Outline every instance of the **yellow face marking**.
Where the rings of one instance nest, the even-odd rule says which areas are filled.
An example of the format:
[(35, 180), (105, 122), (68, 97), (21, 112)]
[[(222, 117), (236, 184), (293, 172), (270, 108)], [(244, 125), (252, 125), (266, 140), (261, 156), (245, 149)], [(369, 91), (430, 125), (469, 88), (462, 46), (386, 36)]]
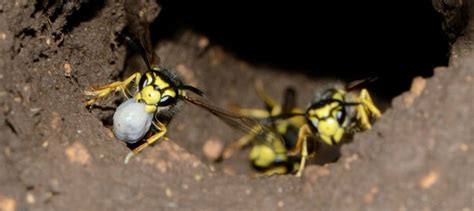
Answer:
[(163, 93), (163, 97), (168, 96), (169, 96), (174, 98), (176, 96), (176, 92), (172, 89), (166, 89)]
[[(313, 126), (318, 130), (318, 134), (321, 139), (326, 143), (330, 145), (336, 144), (340, 142), (344, 134), (344, 129), (337, 120), (337, 114), (339, 110), (337, 107), (340, 106), (338, 102), (333, 102), (329, 104), (322, 107), (313, 109), (308, 111), (310, 120)], [(339, 92), (333, 95), (334, 98), (341, 98), (342, 100), (342, 96)]]
[(143, 101), (146, 105), (145, 111), (149, 112), (154, 112), (158, 109), (157, 107), (161, 101), (165, 100), (165, 98), (175, 98), (177, 94), (175, 90), (171, 88), (170, 84), (164, 80), (157, 74), (154, 72), (148, 72), (143, 76), (146, 77), (146, 83), (142, 84), (142, 88), (139, 93), (136, 94), (135, 97), (137, 101), (139, 100)]
[[(149, 113), (154, 113), (157, 109), (158, 108), (154, 105), (145, 105), (145, 111)], [(142, 100), (141, 93), (137, 93), (134, 98), (138, 101), (137, 102), (140, 100)]]
[(319, 121), (318, 127), (319, 135), (322, 140), (329, 145), (333, 145), (333, 139), (335, 143), (335, 144), (339, 143), (344, 133), (344, 129), (340, 127), (336, 120), (331, 118), (328, 119)]
[(158, 103), (160, 101), (161, 97), (161, 93), (153, 88), (153, 86), (146, 86), (140, 91), (138, 99), (140, 99), (144, 101), (147, 105), (154, 105)]
[(333, 103), (326, 105), (323, 107), (315, 109), (312, 110), (312, 115), (310, 114), (311, 116), (316, 116), (321, 119), (322, 118), (328, 117), (331, 116), (331, 113), (330, 113), (333, 109), (334, 108), (338, 106), (338, 104), (337, 102), (333, 102)]
[(170, 85), (162, 79), (162, 78), (155, 74), (153, 74), (154, 76), (154, 84), (159, 87), (159, 88), (163, 90), (164, 89), (170, 87)]

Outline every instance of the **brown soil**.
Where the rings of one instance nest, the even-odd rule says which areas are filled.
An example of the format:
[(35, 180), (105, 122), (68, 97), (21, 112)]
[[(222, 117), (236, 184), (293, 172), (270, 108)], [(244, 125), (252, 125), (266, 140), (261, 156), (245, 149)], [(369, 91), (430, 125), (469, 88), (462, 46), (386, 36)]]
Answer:
[[(44, 1), (0, 1), (0, 165), (0, 210), (162, 210), (166, 209), (205, 210), (240, 209), (264, 210), (285, 209), (324, 210), (474, 210), (474, 204), (474, 145), (472, 136), (474, 61), (473, 57), (474, 22), (468, 23), (467, 15), (474, 17), (473, 9), (464, 3), (433, 0), (434, 9), (442, 15), (443, 29), (451, 43), (449, 66), (435, 68), (433, 77), (418, 77), (414, 79), (410, 89), (391, 100), (389, 94), (375, 90), (377, 102), (385, 109), (382, 118), (376, 122), (372, 130), (356, 135), (351, 143), (342, 145), (338, 162), (317, 166), (312, 160), (301, 178), (290, 175), (252, 178), (253, 171), (248, 165), (244, 151), (231, 159), (217, 163), (207, 160), (202, 148), (209, 140), (228, 144), (242, 135), (201, 109), (185, 104), (169, 126), (168, 140), (158, 143), (132, 159), (128, 165), (123, 164), (124, 157), (129, 151), (125, 144), (113, 138), (108, 119), (119, 102), (119, 95), (103, 102), (102, 107), (89, 110), (85, 108), (83, 91), (94, 85), (100, 85), (126, 76), (137, 68), (133, 59), (128, 57), (126, 46), (117, 40), (118, 34), (127, 26), (122, 2), (98, 1), (94, 3), (78, 0), (63, 4)], [(236, 56), (225, 43), (213, 42), (206, 48), (201, 47), (206, 37), (189, 28), (184, 28), (184, 32), (157, 41), (156, 51), (164, 65), (173, 69), (189, 83), (206, 91), (206, 98), (215, 104), (225, 108), (232, 104), (248, 107), (260, 107), (253, 86), (256, 79), (261, 79), (272, 96), (279, 97), (287, 86), (297, 87), (299, 105), (304, 107), (314, 93), (340, 80), (330, 74), (311, 74), (306, 71), (293, 71), (288, 67), (257, 64)], [(158, 5), (148, 2), (144, 13), (152, 22), (158, 13)], [(362, 78), (369, 72), (356, 73), (349, 79)], [(371, 90), (385, 86), (373, 85)]]

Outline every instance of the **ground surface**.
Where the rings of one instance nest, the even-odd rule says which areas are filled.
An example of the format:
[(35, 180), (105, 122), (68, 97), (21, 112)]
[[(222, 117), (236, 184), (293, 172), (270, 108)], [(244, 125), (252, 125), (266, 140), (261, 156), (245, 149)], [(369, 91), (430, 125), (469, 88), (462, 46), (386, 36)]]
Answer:
[[(372, 130), (356, 135), (353, 142), (342, 146), (339, 162), (324, 165), (309, 165), (300, 179), (291, 175), (253, 178), (242, 153), (230, 160), (217, 164), (206, 160), (201, 147), (210, 139), (228, 143), (241, 136), (208, 113), (186, 104), (170, 125), (169, 140), (148, 149), (124, 166), (123, 159), (129, 150), (124, 144), (116, 140), (103, 119), (112, 114), (116, 104), (112, 99), (105, 102), (104, 109), (87, 110), (83, 105), (83, 91), (92, 85), (104, 84), (120, 77), (126, 57), (126, 48), (116, 40), (116, 34), (125, 27), (123, 10), (119, 3), (104, 2), (98, 5), (75, 1), (60, 7), (41, 2), (34, 4), (28, 1), (0, 1), (0, 210), (67, 210), (159, 210), (176, 208), (183, 209), (246, 209), (269, 210), (275, 209), (336, 210), (474, 210), (474, 145), (472, 135), (474, 62), (473, 45), (474, 27), (472, 23), (461, 33), (456, 30), (457, 6), (447, 7), (450, 2), (434, 6), (446, 17), (445, 28), (457, 39), (451, 51), (450, 66), (437, 68), (433, 77), (415, 79), (410, 90), (387, 103), (381, 100), (380, 104), (388, 108)], [(335, 79), (309, 77), (303, 72), (278, 71), (270, 67), (253, 65), (235, 58), (217, 45), (206, 50), (198, 46), (203, 37), (188, 30), (176, 39), (162, 41), (155, 47), (164, 64), (176, 70), (187, 82), (206, 91), (209, 100), (222, 107), (235, 103), (245, 106), (259, 106), (253, 87), (256, 78), (263, 80), (271, 95), (278, 97), (287, 85), (297, 87), (299, 104), (303, 107), (313, 94), (304, 90), (320, 90), (328, 84), (334, 84)], [(152, 5), (147, 12), (155, 14), (157, 7)]]

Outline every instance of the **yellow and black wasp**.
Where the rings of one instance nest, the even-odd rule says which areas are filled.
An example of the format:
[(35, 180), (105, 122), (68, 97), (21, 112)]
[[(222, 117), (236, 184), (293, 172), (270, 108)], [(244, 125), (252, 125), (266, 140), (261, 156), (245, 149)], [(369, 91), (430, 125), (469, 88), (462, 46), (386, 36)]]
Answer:
[(256, 91), (258, 96), (264, 103), (265, 109), (234, 108), (235, 112), (241, 115), (259, 120), (267, 129), (264, 133), (256, 134), (256, 130), (248, 131), (249, 133), (240, 138), (238, 141), (232, 143), (223, 153), (223, 158), (227, 160), (235, 151), (251, 144), (252, 146), (249, 154), (249, 158), (253, 167), (260, 171), (265, 175), (292, 173), (298, 169), (299, 161), (298, 156), (288, 156), (288, 150), (293, 149), (296, 145), (297, 137), (299, 128), (305, 124), (305, 119), (301, 116), (295, 116), (287, 118), (280, 118), (273, 121), (266, 121), (273, 117), (281, 117), (285, 114), (300, 113), (303, 111), (296, 107), (296, 93), (294, 89), (289, 87), (284, 91), (283, 100), (281, 104), (268, 95), (264, 90), (262, 81), (258, 80), (256, 83)]
[(197, 88), (185, 84), (177, 75), (162, 67), (158, 64), (159, 58), (152, 51), (148, 32), (145, 28), (146, 33), (140, 37), (140, 45), (137, 45), (130, 37), (125, 37), (139, 52), (143, 59), (148, 69), (145, 73), (136, 72), (124, 80), (111, 83), (85, 92), (85, 94), (93, 97), (86, 102), (86, 106), (92, 106), (98, 101), (112, 93), (117, 92), (122, 92), (125, 97), (129, 99), (120, 105), (114, 114), (114, 126), (113, 131), (116, 137), (127, 143), (132, 150), (124, 159), (126, 164), (132, 156), (139, 153), (165, 135), (167, 131), (167, 126), (177, 111), (179, 102), (188, 102), (208, 111), (232, 127), (246, 132), (251, 131), (257, 136), (264, 134), (268, 134), (268, 129), (264, 126), (254, 119), (235, 114), (219, 108), (201, 100), (188, 96), (187, 93), (190, 92), (202, 96), (203, 92)]
[[(312, 152), (316, 152), (320, 142), (330, 145), (338, 145), (344, 138), (356, 132), (371, 129), (372, 120), (380, 117), (381, 113), (375, 105), (366, 89), (361, 89), (357, 96), (355, 88), (370, 80), (366, 79), (354, 82), (344, 88), (331, 88), (319, 93), (304, 112), (293, 103), (294, 90), (286, 89), (284, 103), (280, 105), (264, 93), (261, 84), (257, 84), (257, 92), (260, 98), (265, 102), (266, 110), (252, 109), (238, 109), (238, 113), (245, 116), (249, 116), (266, 121), (266, 125), (272, 129), (265, 139), (255, 139), (252, 133), (246, 135), (226, 149), (224, 158), (229, 157), (235, 150), (240, 149), (251, 142), (255, 143), (250, 153), (250, 159), (253, 165), (266, 171), (266, 174), (281, 173), (291, 173), (295, 170), (300, 177), (309, 154), (308, 145), (312, 146)], [(307, 143), (311, 141), (317, 141), (317, 143)], [(288, 168), (296, 166), (296, 169)]]
[(307, 158), (309, 154), (308, 149), (308, 140), (315, 138), (328, 145), (337, 145), (342, 141), (345, 136), (354, 134), (356, 132), (367, 130), (371, 128), (373, 120), (380, 118), (381, 113), (372, 100), (369, 93), (366, 89), (361, 89), (359, 93), (354, 90), (364, 83), (375, 79), (363, 79), (365, 80), (356, 81), (344, 88), (331, 88), (319, 93), (309, 106), (304, 113), (300, 114), (295, 113), (291, 115), (303, 115), (307, 122), (299, 129), (296, 146), (289, 154), (291, 155), (300, 153), (301, 159), (297, 176), (301, 176)]
[[(114, 133), (116, 136), (129, 144), (134, 145), (132, 150), (126, 158), (126, 164), (131, 156), (139, 153), (148, 146), (163, 137), (167, 131), (167, 126), (178, 109), (177, 105), (180, 101), (192, 99), (186, 95), (188, 91), (203, 96), (203, 92), (194, 87), (184, 84), (182, 80), (175, 74), (166, 69), (161, 67), (155, 63), (155, 56), (151, 52), (150, 45), (145, 44), (141, 44), (138, 48), (142, 57), (146, 64), (148, 69), (145, 73), (136, 72), (123, 81), (118, 81), (84, 92), (88, 95), (94, 97), (86, 102), (86, 106), (92, 106), (99, 100), (114, 92), (121, 91), (125, 97), (134, 99), (131, 103), (141, 104), (144, 111), (137, 111), (130, 108), (124, 112), (132, 115), (126, 117), (123, 121), (126, 127), (132, 127), (132, 131), (126, 131), (127, 128), (116, 127), (116, 118), (114, 113)], [(151, 124), (143, 124), (141, 119), (136, 123), (132, 123), (142, 114), (151, 116)], [(135, 133), (133, 126), (138, 130), (143, 130), (143, 133), (139, 132), (139, 135), (129, 135)], [(127, 37), (127, 40), (131, 41), (131, 39)], [(143, 141), (142, 137), (147, 137)], [(118, 111), (121, 107), (119, 106)], [(138, 124), (138, 126), (133, 125)]]

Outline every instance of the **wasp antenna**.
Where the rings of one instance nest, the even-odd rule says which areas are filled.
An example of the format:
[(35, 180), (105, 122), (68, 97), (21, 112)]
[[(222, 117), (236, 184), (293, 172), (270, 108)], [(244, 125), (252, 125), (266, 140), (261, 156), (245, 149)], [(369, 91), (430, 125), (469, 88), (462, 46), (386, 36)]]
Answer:
[(349, 91), (356, 89), (366, 84), (374, 82), (376, 80), (378, 80), (378, 76), (372, 76), (362, 79), (351, 82), (347, 87), (346, 90)]
[(361, 104), (362, 103), (356, 102), (341, 102), (342, 106), (356, 106)]
[(187, 85), (183, 85), (176, 87), (179, 89), (190, 91), (200, 96), (204, 96), (205, 93), (199, 89), (195, 87)]

